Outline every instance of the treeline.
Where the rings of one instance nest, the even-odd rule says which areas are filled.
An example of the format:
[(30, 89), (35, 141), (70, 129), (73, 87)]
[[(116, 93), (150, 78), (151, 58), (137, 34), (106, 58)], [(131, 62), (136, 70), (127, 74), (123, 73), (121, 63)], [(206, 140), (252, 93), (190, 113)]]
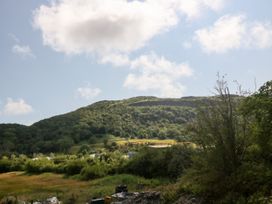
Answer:
[(34, 153), (43, 153), (58, 152), (67, 153), (72, 146), (79, 144), (93, 144), (110, 135), (128, 138), (158, 138), (163, 139), (168, 138), (172, 138), (180, 140), (186, 140), (184, 129), (186, 123), (194, 118), (196, 107), (201, 101), (210, 99), (209, 98), (191, 97), (176, 99), (161, 99), (153, 97), (138, 97), (130, 99), (117, 101), (102, 101), (67, 114), (62, 115), (40, 121), (28, 127), (27, 126), (8, 124), (0, 124), (0, 155), (8, 155), (14, 153), (20, 153), (30, 155)]
[(24, 155), (19, 155), (3, 156), (0, 160), (0, 173), (14, 171), (24, 171), (30, 174), (38, 174), (46, 172), (60, 173), (69, 176), (73, 176), (80, 179), (86, 180), (104, 177), (104, 176), (124, 173), (138, 175), (147, 178), (163, 178), (173, 180), (177, 179), (182, 174), (184, 170), (190, 166), (192, 162), (191, 157), (194, 151), (193, 148), (182, 145), (178, 145), (165, 149), (155, 149), (146, 147), (142, 148), (139, 152), (135, 152), (134, 157), (129, 158), (123, 153), (117, 150), (113, 152), (102, 150), (96, 154), (90, 154), (89, 152), (85, 151), (76, 155), (57, 155), (51, 154), (50, 156), (40, 155), (36, 155), (36, 157), (30, 158)]

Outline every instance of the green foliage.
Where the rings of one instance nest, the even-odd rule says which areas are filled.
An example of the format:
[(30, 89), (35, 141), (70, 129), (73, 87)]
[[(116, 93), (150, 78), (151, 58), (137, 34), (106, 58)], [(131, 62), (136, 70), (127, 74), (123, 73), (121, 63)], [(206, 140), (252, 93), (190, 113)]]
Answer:
[(55, 172), (56, 167), (52, 161), (47, 159), (48, 158), (40, 158), (36, 160), (29, 160), (25, 165), (25, 171), (29, 173), (36, 173), (51, 172)]
[(272, 178), (271, 162), (272, 148), (271, 135), (272, 125), (272, 100), (271, 96), (272, 90), (272, 82), (268, 82), (256, 93), (242, 100), (237, 100), (229, 93), (227, 85), (225, 81), (218, 81), (218, 86), (217, 90), (219, 94), (218, 99), (211, 104), (207, 104), (201, 108), (194, 123), (190, 124), (188, 129), (191, 133), (193, 140), (198, 146), (198, 154), (194, 155), (192, 168), (188, 170), (181, 180), (183, 190), (205, 198), (207, 203), (223, 203), (227, 204), (232, 203), (244, 204), (249, 203), (268, 203), (271, 198)]
[(260, 87), (259, 91), (246, 99), (243, 105), (242, 110), (243, 113), (252, 117), (253, 122), (252, 123), (252, 128), (254, 132), (254, 139), (260, 150), (259, 154), (261, 159), (272, 162), (272, 155), (271, 151), (272, 147), (272, 81), (268, 81), (261, 87)]
[(65, 167), (65, 173), (68, 175), (74, 175), (79, 174), (86, 164), (87, 163), (83, 160), (71, 160), (73, 161), (68, 161)]
[(181, 194), (180, 189), (178, 184), (170, 184), (168, 185), (163, 187), (161, 191), (162, 191), (162, 199), (164, 204), (170, 204), (175, 203), (175, 202), (179, 197)]
[(128, 163), (124, 168), (125, 172), (134, 174), (148, 178), (163, 177), (173, 179), (177, 178), (182, 174), (184, 170), (190, 167), (191, 163), (191, 157), (194, 152), (192, 148), (181, 145), (178, 145), (171, 148), (168, 148), (164, 150), (159, 149), (145, 148), (132, 159)]
[[(195, 117), (195, 110), (201, 100), (204, 102), (211, 99), (203, 97), (189, 97), (178, 99), (161, 99), (153, 97), (137, 97), (131, 99), (116, 101), (101, 101), (67, 114), (57, 116), (40, 121), (30, 126), (25, 126), (13, 124), (0, 124), (0, 155), (8, 155), (12, 153), (21, 153), (31, 155), (34, 153), (44, 153), (57, 152), (68, 153), (71, 147), (75, 145), (92, 144), (101, 141), (109, 135), (130, 138), (152, 138), (156, 137), (162, 139), (169, 138), (180, 139), (184, 140), (184, 125)], [(107, 144), (106, 147), (113, 150), (117, 149), (113, 144)]]
[(79, 150), (78, 153), (79, 154), (83, 154), (84, 155), (90, 153), (91, 151), (90, 147), (88, 145), (84, 144), (85, 145), (81, 145)]
[(196, 120), (191, 124), (189, 126), (188, 130), (191, 132), (193, 140), (199, 147), (199, 152), (194, 159), (194, 165), (184, 178), (185, 187), (211, 201), (217, 200), (223, 197), (232, 189), (237, 188), (231, 181), (233, 174), (235, 174), (240, 166), (244, 158), (244, 153), (247, 147), (246, 138), (250, 131), (247, 118), (240, 114), (239, 115), (238, 109), (240, 100), (238, 100), (230, 94), (227, 84), (224, 80), (218, 80), (217, 89), (218, 95), (217, 100), (200, 108)]
[(92, 179), (99, 178), (106, 176), (108, 173), (108, 169), (106, 164), (99, 162), (101, 163), (96, 163), (92, 165), (88, 166), (86, 166), (81, 170), (80, 174), (82, 179), (84, 180), (88, 180)]
[[(0, 159), (0, 172), (23, 170), (29, 173), (56, 172), (82, 179), (89, 180), (100, 178), (98, 183), (94, 180), (92, 184), (98, 188), (93, 195), (105, 195), (112, 190), (112, 185), (123, 183), (133, 183), (134, 187), (147, 181), (130, 175), (117, 175), (121, 173), (127, 173), (142, 176), (148, 178), (164, 178), (179, 182), (163, 189), (163, 198), (165, 203), (173, 203), (182, 193), (202, 197), (206, 203), (239, 204), (272, 203), (272, 173), (272, 80), (260, 87), (259, 91), (248, 97), (242, 97), (230, 94), (226, 82), (219, 80), (217, 88), (218, 96), (206, 98), (159, 99), (154, 97), (138, 97), (126, 100), (116, 101), (103, 101), (67, 114), (41, 121), (29, 127), (17, 125), (0, 125), (0, 155), (7, 155)], [(191, 141), (196, 144), (195, 148), (184, 145), (178, 145), (164, 149), (142, 148), (140, 145), (136, 148), (129, 145), (119, 147), (116, 142), (110, 140), (111, 135), (129, 138), (174, 138), (180, 141)], [(48, 157), (37, 155), (31, 159), (23, 155), (15, 156), (13, 152), (28, 154), (40, 152), (67, 152), (75, 144), (77, 155), (64, 155), (52, 154)], [(100, 142), (103, 147), (94, 157), (90, 156), (92, 143)], [(133, 159), (128, 159), (124, 153), (132, 150), (137, 151)], [(159, 182), (153, 180), (148, 180), (148, 185), (156, 186)], [(187, 129), (183, 127), (190, 122)], [(104, 189), (98, 189), (102, 184)]]
[(27, 161), (27, 157), (23, 155), (19, 155), (17, 158), (15, 155), (11, 155), (10, 158), (9, 158), (5, 156), (1, 159), (0, 160), (0, 173), (12, 171), (20, 171), (25, 169), (25, 162)]
[(98, 197), (106, 195), (109, 195), (113, 193), (113, 188), (114, 190), (117, 185), (123, 184), (127, 185), (129, 189), (129, 191), (133, 192), (134, 191), (139, 191), (139, 186), (142, 186), (141, 190), (144, 190), (150, 188), (154, 188), (164, 183), (162, 182), (164, 181), (157, 179), (145, 179), (145, 178), (133, 175), (125, 174), (119, 174), (117, 175), (109, 175), (99, 179), (92, 180), (90, 181), (93, 188), (91, 192), (91, 196), (94, 197)]
[[(158, 151), (154, 149), (148, 149), (148, 148), (141, 151), (135, 158), (130, 161), (126, 167), (126, 172), (146, 177), (146, 178), (150, 178), (155, 177), (162, 174), (162, 169), (164, 166), (164, 162), (163, 155), (162, 151)], [(163, 177), (165, 173), (163, 171)]]
[(53, 154), (49, 157), (42, 155), (37, 155), (33, 158), (29, 158), (23, 155), (6, 157), (6, 156), (0, 159), (0, 173), (4, 172), (17, 171), (25, 171), (31, 174), (38, 174), (46, 172), (61, 173), (71, 176), (77, 175), (77, 177), (86, 180), (103, 177), (110, 174), (114, 174), (119, 172), (119, 171), (127, 161), (119, 151), (111, 152), (106, 151), (99, 154), (94, 158), (90, 157), (88, 154), (84, 155), (53, 155)]
[(11, 161), (7, 159), (1, 159), (0, 162), (0, 173), (9, 172), (11, 169)]

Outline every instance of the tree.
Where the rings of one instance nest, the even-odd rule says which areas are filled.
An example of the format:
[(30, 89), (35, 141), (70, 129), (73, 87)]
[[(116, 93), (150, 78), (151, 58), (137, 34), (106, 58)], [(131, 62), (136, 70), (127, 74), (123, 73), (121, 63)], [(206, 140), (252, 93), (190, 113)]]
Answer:
[(91, 149), (90, 149), (89, 145), (84, 144), (82, 145), (81, 145), (79, 150), (78, 151), (79, 154), (83, 154), (84, 155), (89, 153)]
[(70, 148), (71, 148), (74, 143), (73, 139), (69, 137), (62, 137), (64, 138), (60, 138), (57, 142), (57, 146), (58, 145), (60, 151), (63, 152), (67, 153), (69, 149)]
[(199, 156), (195, 158), (193, 167), (187, 178), (191, 179), (190, 183), (194, 186), (194, 190), (206, 197), (211, 196), (210, 200), (223, 196), (230, 189), (229, 179), (232, 179), (243, 160), (247, 146), (247, 136), (250, 135), (249, 121), (247, 117), (239, 112), (239, 107), (244, 97), (231, 94), (227, 83), (223, 78), (219, 78), (217, 81), (216, 91), (217, 95), (213, 97), (213, 100), (207, 101), (200, 106), (196, 119), (189, 125), (188, 129), (191, 134), (193, 142), (198, 146)]
[(260, 150), (260, 156), (265, 160), (272, 162), (272, 80), (267, 82), (262, 86), (259, 89), (256, 93), (246, 99), (242, 109), (244, 114), (252, 117), (253, 121), (253, 126), (252, 124), (254, 134), (254, 138)]

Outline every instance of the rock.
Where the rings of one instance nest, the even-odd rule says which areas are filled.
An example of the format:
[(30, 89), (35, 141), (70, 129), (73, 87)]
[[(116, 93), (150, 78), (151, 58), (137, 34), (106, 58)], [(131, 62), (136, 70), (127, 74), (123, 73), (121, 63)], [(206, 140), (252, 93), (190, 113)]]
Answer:
[(161, 202), (160, 196), (160, 192), (142, 192), (140, 193), (128, 193), (126, 196), (119, 199), (117, 198), (116, 202), (113, 202), (113, 204), (148, 204), (160, 204)]
[(49, 198), (46, 200), (46, 204), (59, 204), (60, 202), (57, 197), (51, 197), (53, 198)]
[(201, 199), (195, 198), (194, 196), (188, 195), (183, 195), (173, 204), (202, 204), (202, 203)]

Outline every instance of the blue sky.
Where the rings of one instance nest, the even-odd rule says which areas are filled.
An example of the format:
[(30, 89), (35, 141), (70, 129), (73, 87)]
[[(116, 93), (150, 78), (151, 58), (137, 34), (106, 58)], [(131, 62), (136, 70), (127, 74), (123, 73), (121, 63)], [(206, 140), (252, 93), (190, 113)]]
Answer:
[(217, 72), (227, 74), (227, 78), (233, 87), (232, 81), (237, 80), (244, 88), (254, 91), (255, 87), (255, 80), (258, 87), (272, 78), (272, 4), (271, 0), (144, 0), (140, 1), (134, 0), (54, 0), (43, 1), (39, 0), (18, 1), (12, 0), (1, 0), (0, 5), (0, 57), (1, 61), (0, 72), (0, 123), (12, 123), (31, 124), (41, 119), (71, 111), (99, 100), (110, 99), (120, 99), (143, 95), (149, 95), (161, 97), (203, 96), (212, 94)]

